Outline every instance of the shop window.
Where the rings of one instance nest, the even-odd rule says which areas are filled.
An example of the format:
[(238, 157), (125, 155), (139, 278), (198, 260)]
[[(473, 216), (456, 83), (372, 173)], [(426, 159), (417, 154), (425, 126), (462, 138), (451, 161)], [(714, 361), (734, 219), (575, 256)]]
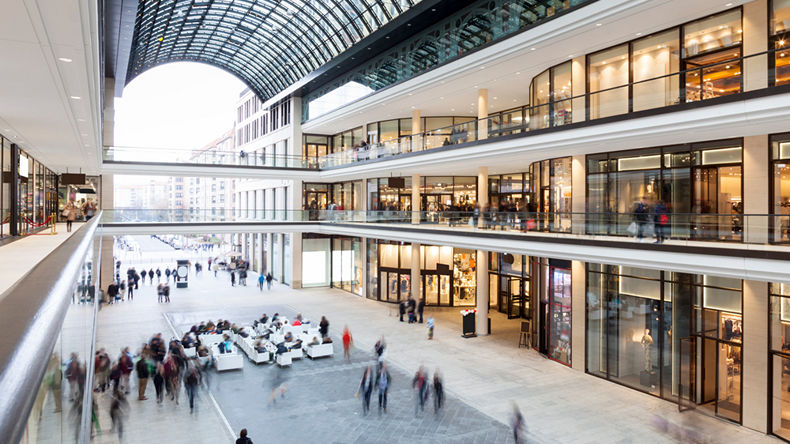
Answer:
[(549, 114), (550, 116), (550, 94), (551, 96), (550, 69), (533, 78), (530, 87), (530, 130), (545, 128), (550, 126)]
[(632, 44), (633, 85), (633, 111), (638, 111), (672, 105), (680, 102), (679, 75), (670, 75), (678, 72), (680, 67), (678, 29), (673, 29), (668, 31), (636, 41)]
[(550, 278), (549, 287), (549, 300), (548, 339), (548, 350), (550, 358), (570, 366), (571, 362), (571, 298), (572, 294), (571, 279), (571, 270), (553, 267), (549, 267)]
[(587, 56), (587, 74), (590, 87), (589, 104), (590, 119), (594, 119), (628, 113), (628, 44), (609, 49)]
[(772, 140), (772, 160), (773, 178), (772, 189), (773, 191), (771, 212), (774, 216), (771, 221), (772, 233), (772, 242), (790, 242), (790, 141), (784, 141), (790, 138), (788, 135), (781, 135)]
[(718, 15), (694, 22), (684, 26), (684, 69), (688, 71), (685, 77), (686, 101), (698, 101), (741, 92), (741, 40), (742, 36), (741, 21), (741, 12), (739, 8)]
[(790, 83), (790, 35), (787, 34), (790, 30), (790, 0), (772, 0), (770, 31), (772, 37), (773, 47), (777, 50), (774, 55), (773, 62), (773, 68), (774, 72), (773, 76), (775, 85), (781, 85)]

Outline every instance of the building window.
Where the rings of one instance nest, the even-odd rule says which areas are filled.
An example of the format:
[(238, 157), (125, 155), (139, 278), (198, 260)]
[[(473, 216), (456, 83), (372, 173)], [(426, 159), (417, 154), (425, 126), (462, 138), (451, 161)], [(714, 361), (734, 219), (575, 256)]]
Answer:
[(772, 75), (772, 83), (775, 85), (782, 85), (790, 83), (790, 37), (787, 32), (790, 31), (790, 0), (772, 0), (771, 18), (770, 27), (770, 40), (773, 48), (777, 50), (770, 60)]
[(686, 101), (692, 102), (738, 93), (742, 90), (741, 59), (741, 42), (742, 38), (741, 9), (737, 8), (730, 11), (690, 23), (683, 27), (684, 39), (684, 51), (683, 70), (694, 70), (685, 74)]
[(629, 45), (625, 44), (587, 56), (587, 67), (589, 87), (589, 111), (591, 120), (620, 114), (628, 113), (629, 99)]
[(772, 204), (771, 213), (776, 216), (771, 218), (772, 236), (772, 242), (790, 242), (790, 134), (785, 134), (772, 137), (772, 170), (773, 175), (772, 192)]

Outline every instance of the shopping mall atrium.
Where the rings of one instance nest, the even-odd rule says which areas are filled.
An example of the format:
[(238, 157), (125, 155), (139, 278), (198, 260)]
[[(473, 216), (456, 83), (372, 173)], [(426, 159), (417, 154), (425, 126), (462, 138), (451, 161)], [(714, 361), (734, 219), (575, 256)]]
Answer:
[[(0, 11), (0, 156), (2, 171), (0, 206), (0, 443), (169, 443), (330, 442), (749, 443), (790, 441), (790, 0), (5, 0)], [(172, 137), (185, 139), (221, 126), (202, 142), (173, 144), (153, 131), (161, 104), (174, 106)], [(236, 82), (223, 97), (228, 106), (191, 105), (219, 95), (219, 82), (198, 78), (209, 69)], [(126, 103), (146, 88), (151, 100), (130, 113)], [(128, 119), (141, 122), (133, 144), (121, 129)], [(197, 84), (173, 101), (166, 92)], [(155, 93), (145, 82), (157, 74), (161, 80)], [(206, 120), (182, 117), (198, 111)]]

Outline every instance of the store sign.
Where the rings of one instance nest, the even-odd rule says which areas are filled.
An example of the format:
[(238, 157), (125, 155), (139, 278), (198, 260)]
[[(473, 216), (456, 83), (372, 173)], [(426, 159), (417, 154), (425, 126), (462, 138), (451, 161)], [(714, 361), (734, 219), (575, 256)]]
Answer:
[(86, 183), (86, 174), (64, 173), (60, 175), (60, 185), (81, 185)]
[(27, 178), (29, 173), (29, 162), (28, 157), (23, 154), (20, 153), (19, 158), (19, 164), (18, 173), (20, 177), (22, 177)]

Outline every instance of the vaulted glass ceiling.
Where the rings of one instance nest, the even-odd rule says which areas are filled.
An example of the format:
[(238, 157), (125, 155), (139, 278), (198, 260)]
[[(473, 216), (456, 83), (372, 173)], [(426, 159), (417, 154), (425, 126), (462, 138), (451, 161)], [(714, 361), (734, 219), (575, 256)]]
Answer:
[(256, 94), (264, 100), (270, 98), (307, 75), (419, 2), (421, 0), (139, 0), (139, 4), (126, 83), (149, 68), (172, 61), (189, 61), (209, 63), (229, 71), (245, 81)]

